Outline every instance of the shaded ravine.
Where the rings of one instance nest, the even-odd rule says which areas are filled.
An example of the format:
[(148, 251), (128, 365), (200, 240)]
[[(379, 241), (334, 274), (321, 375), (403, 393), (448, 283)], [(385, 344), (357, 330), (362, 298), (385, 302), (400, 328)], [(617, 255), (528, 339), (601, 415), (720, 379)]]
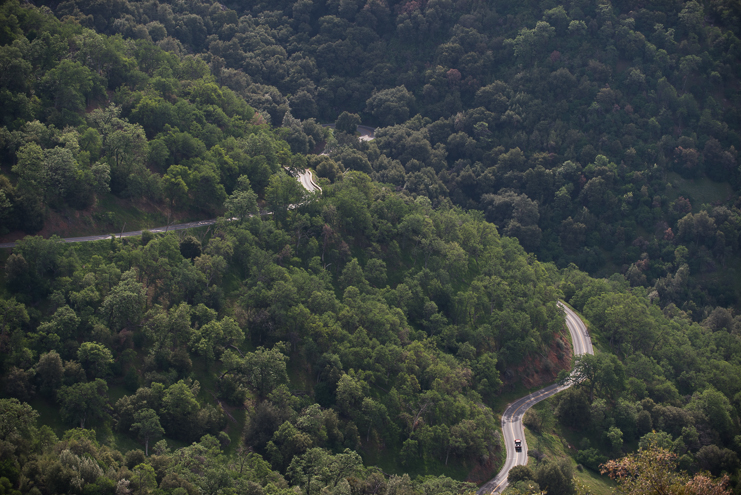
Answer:
[[(518, 465), (526, 465), (528, 460), (527, 454), (528, 449), (523, 426), (522, 419), (526, 411), (536, 404), (570, 387), (570, 385), (553, 384), (510, 403), (502, 415), (502, 430), (507, 453), (505, 464), (497, 476), (479, 488), (477, 495), (486, 495), (501, 492), (508, 486), (507, 478), (511, 469)], [(564, 311), (566, 324), (572, 339), (574, 356), (585, 354), (594, 354), (590, 336), (584, 323), (575, 312), (559, 301), (558, 305)], [(522, 443), (522, 448), (520, 452), (515, 451), (514, 439), (520, 439)]]

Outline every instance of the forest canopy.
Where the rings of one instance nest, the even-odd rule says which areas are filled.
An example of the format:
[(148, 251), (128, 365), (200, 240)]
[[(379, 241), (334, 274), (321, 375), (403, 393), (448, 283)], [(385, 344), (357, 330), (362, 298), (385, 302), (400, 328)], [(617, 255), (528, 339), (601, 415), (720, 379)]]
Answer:
[[(36, 7), (15, 1), (0, 4), (0, 235), (36, 234), (60, 216), (89, 218), (90, 230), (119, 231), (107, 204), (149, 209), (218, 219), (210, 228), (75, 244), (29, 235), (1, 255), (0, 297), (0, 486), (5, 493), (40, 493), (463, 494), (497, 471), (506, 456), (500, 433), (500, 406), (528, 380), (548, 381), (573, 364), (573, 386), (524, 419), (533, 433), (558, 427), (579, 437), (572, 460), (540, 456), (518, 474), (511, 493), (576, 493), (574, 465), (596, 472), (641, 464), (652, 451), (670, 466), (683, 488), (738, 486), (741, 433), (739, 246), (741, 231), (739, 148), (740, 11), (732, 1), (568, 2), (337, 1), (43, 1)], [(559, 298), (585, 316), (598, 353), (573, 360)], [(293, 176), (309, 167), (322, 195), (306, 193)], [(359, 123), (377, 126), (372, 141), (357, 139)]]

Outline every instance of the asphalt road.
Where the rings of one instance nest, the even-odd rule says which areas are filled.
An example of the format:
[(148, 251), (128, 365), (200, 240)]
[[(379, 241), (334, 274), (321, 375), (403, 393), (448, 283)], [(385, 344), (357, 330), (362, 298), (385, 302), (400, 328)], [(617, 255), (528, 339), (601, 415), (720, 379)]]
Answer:
[[(113, 236), (119, 237), (127, 237), (138, 236), (142, 234), (142, 230), (119, 233), (112, 233), (100, 235), (77, 237), (63, 238), (62, 241), (70, 243), (96, 241), (109, 239)], [(208, 219), (210, 220), (205, 220), (154, 228), (148, 229), (150, 232), (157, 233), (178, 230), (182, 230), (216, 224), (216, 219)], [(10, 248), (15, 247), (15, 242), (9, 243), (0, 243), (0, 248)]]
[(369, 141), (374, 139), (375, 128), (367, 126), (362, 125), (358, 125), (357, 130), (360, 134), (359, 140), (364, 141)]
[[(568, 385), (553, 384), (517, 400), (509, 404), (502, 416), (502, 429), (507, 452), (507, 457), (503, 467), (496, 477), (485, 484), (477, 491), (478, 495), (485, 495), (501, 492), (509, 485), (507, 479), (510, 470), (516, 465), (526, 465), (528, 461), (527, 452), (527, 445), (522, 422), (522, 418), (527, 410), (539, 402), (548, 398), (563, 390), (567, 389)], [(567, 326), (572, 338), (574, 355), (593, 354), (592, 343), (585, 325), (576, 313), (559, 301), (558, 305), (564, 310)], [(515, 451), (514, 440), (519, 438), (522, 442), (522, 448), (520, 452)]]
[[(71, 243), (96, 241), (109, 239), (114, 235), (118, 237), (128, 237), (139, 236), (143, 233), (141, 229), (136, 231), (132, 231), (120, 233), (111, 233), (100, 235), (78, 237), (62, 238), (64, 242)], [(168, 231), (181, 230), (211, 225), (215, 224), (218, 219), (209, 219), (205, 220), (185, 223), (147, 229), (151, 232), (156, 233), (163, 233)], [(321, 189), (313, 180), (312, 172), (308, 169), (299, 173), (297, 179), (302, 185), (306, 189), (310, 192), (319, 191), (321, 194)], [(5, 248), (13, 248), (16, 244), (14, 241), (9, 243), (0, 243), (0, 249)]]
[[(359, 140), (364, 141), (369, 141), (374, 139), (375, 128), (373, 127), (362, 125), (358, 125), (357, 130), (359, 134)], [(334, 129), (336, 124), (332, 123), (330, 124), (322, 124), (323, 127), (328, 127)]]
[(308, 168), (302, 172), (298, 173), (297, 179), (307, 191), (312, 192), (319, 191), (321, 194), (321, 188), (315, 183), (313, 179), (312, 173)]

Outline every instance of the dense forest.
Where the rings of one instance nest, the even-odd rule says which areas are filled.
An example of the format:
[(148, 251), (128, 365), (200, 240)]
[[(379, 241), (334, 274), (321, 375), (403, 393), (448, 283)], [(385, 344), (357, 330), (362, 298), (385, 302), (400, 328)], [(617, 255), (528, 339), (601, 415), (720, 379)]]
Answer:
[[(741, 293), (738, 259), (740, 223), (737, 200), (740, 181), (738, 150), (741, 146), (739, 85), (741, 9), (733, 1), (553, 2), (389, 1), (209, 2), (69, 1), (48, 3), (60, 17), (103, 32), (135, 40), (150, 40), (173, 52), (200, 54), (220, 83), (241, 94), (274, 125), (289, 129), (293, 152), (311, 150), (311, 135), (296, 121), (314, 118), (332, 123), (342, 111), (359, 114), (366, 124), (385, 126), (376, 142), (359, 150), (336, 150), (333, 161), (415, 194), (427, 195), (434, 205), (447, 198), (464, 208), (484, 210), (489, 220), (544, 261), (554, 261), (562, 268), (573, 262), (586, 271), (604, 276), (620, 271), (635, 285), (654, 287), (662, 305), (674, 303), (699, 321), (715, 306), (738, 306)], [(674, 268), (676, 246), (686, 246), (687, 269)], [(334, 177), (333, 167), (326, 167), (324, 175)]]
[[(532, 433), (558, 428), (580, 435), (571, 459), (537, 455), (511, 478), (510, 493), (592, 493), (574, 480), (584, 470), (618, 476), (622, 469), (651, 469), (651, 458), (687, 493), (741, 491), (741, 303), (739, 126), (740, 10), (731, 2), (501, 3), (436, 1), (158, 2), (72, 0), (38, 7), (7, 0), (0, 7), (0, 232), (39, 232), (51, 212), (89, 215), (91, 229), (108, 230), (115, 221), (99, 205), (107, 198), (220, 218), (212, 228), (75, 244), (30, 235), (2, 254), (0, 286), (0, 489), (4, 493), (464, 494), (496, 473), (505, 458), (498, 413), (529, 379), (575, 381), (575, 386), (524, 417)], [(572, 351), (557, 300), (562, 299), (586, 317), (598, 354), (575, 359), (576, 375), (568, 376)], [(321, 179), (322, 195), (307, 193), (291, 174), (308, 167)], [(372, 142), (357, 139), (359, 122), (378, 126)], [(631, 493), (630, 480), (618, 479), (621, 489)]]

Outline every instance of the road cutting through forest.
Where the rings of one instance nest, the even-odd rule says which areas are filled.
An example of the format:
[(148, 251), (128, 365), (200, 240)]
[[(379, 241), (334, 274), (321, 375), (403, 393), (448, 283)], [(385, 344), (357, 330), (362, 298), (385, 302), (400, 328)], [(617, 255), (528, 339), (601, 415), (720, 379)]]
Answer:
[[(493, 479), (481, 486), (476, 494), (480, 495), (499, 493), (509, 485), (507, 480), (509, 472), (514, 466), (527, 464), (527, 447), (522, 420), (525, 413), (529, 408), (561, 391), (567, 389), (570, 385), (553, 384), (510, 403), (502, 415), (502, 428), (507, 454), (505, 463), (501, 471)], [(575, 312), (559, 301), (558, 305), (564, 310), (566, 324), (572, 338), (574, 356), (585, 354), (593, 354), (593, 348), (586, 326)], [(137, 236), (142, 234), (141, 230), (110, 234), (63, 238), (64, 242), (70, 243), (96, 241), (108, 239), (112, 236), (125, 237)], [(217, 218), (180, 224), (153, 228), (148, 230), (153, 233), (161, 233), (173, 230), (181, 230), (212, 225), (216, 223)], [(297, 181), (310, 193), (322, 191), (313, 178), (311, 170), (307, 169), (296, 174)], [(15, 242), (0, 244), (0, 248), (10, 248), (15, 247)], [(520, 451), (515, 451), (515, 439), (520, 439), (522, 443)], [(373, 135), (371, 130), (370, 135), (372, 140)]]
[[(71, 243), (97, 241), (109, 239), (112, 237), (130, 237), (142, 235), (142, 230), (86, 236), (61, 238), (62, 242)], [(191, 222), (180, 224), (173, 224), (166, 226), (145, 229), (152, 233), (165, 233), (169, 231), (183, 230), (213, 225), (219, 219), (209, 219), (205, 220)], [(321, 194), (322, 190), (314, 180), (312, 171), (308, 169), (296, 172), (295, 178), (308, 192), (312, 193), (317, 191)], [(0, 249), (5, 248), (14, 248), (17, 242), (10, 242), (8, 243), (0, 243)], [(261, 214), (269, 214), (269, 212), (261, 212)], [(294, 207), (298, 205), (290, 205)], [(234, 220), (233, 218), (227, 220)]]
[[(525, 412), (534, 405), (570, 387), (570, 385), (564, 385), (556, 383), (510, 403), (502, 415), (502, 430), (507, 453), (505, 464), (497, 476), (479, 488), (477, 495), (485, 495), (502, 492), (508, 485), (508, 474), (513, 467), (527, 464), (528, 459), (527, 455), (528, 449), (522, 421)], [(558, 305), (564, 310), (566, 324), (572, 338), (574, 356), (585, 354), (594, 354), (592, 343), (585, 324), (575, 312), (559, 301)], [(515, 439), (521, 440), (522, 444), (520, 452), (515, 450)]]
[[(69, 243), (97, 241), (109, 239), (113, 236), (122, 237), (130, 237), (142, 235), (142, 230), (134, 231), (87, 236), (62, 238), (62, 241)], [(152, 228), (147, 230), (153, 233), (164, 233), (168, 231), (189, 229), (212, 225), (216, 223), (217, 219), (210, 219), (205, 220)], [(322, 189), (315, 181), (313, 177), (313, 172), (309, 169), (301, 171), (297, 171), (295, 178), (310, 193), (317, 192), (322, 193)], [(374, 139), (375, 128), (359, 125), (358, 130), (360, 135), (359, 140), (368, 141)], [(14, 241), (7, 243), (0, 243), (0, 249), (5, 248), (13, 248), (16, 244)]]

